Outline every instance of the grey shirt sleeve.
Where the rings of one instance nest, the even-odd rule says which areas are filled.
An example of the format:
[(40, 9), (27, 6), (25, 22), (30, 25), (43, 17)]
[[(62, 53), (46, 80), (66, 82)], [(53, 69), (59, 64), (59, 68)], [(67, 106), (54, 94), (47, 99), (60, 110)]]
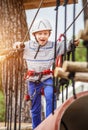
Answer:
[(64, 40), (58, 43), (57, 44), (57, 55), (61, 55), (65, 53), (65, 43), (66, 45), (66, 52), (72, 51), (71, 50), (71, 44), (70, 40), (65, 42)]

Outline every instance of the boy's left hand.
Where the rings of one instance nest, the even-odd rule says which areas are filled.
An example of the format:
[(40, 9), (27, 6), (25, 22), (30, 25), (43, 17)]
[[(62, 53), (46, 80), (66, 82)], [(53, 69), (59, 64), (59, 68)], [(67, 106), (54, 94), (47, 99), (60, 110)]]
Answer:
[(80, 39), (75, 39), (74, 42), (75, 46), (78, 46), (80, 42)]

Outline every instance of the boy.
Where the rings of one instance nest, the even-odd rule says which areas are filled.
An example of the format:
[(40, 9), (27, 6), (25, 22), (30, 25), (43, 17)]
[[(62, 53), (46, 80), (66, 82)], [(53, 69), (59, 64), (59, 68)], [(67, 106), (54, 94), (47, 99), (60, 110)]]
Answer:
[[(53, 89), (53, 75), (51, 70), (49, 69), (52, 67), (54, 60), (54, 47), (55, 43), (51, 41), (48, 41), (49, 37), (51, 33), (52, 29), (51, 25), (48, 20), (44, 19), (42, 19), (35, 22), (33, 27), (32, 29), (32, 33), (35, 38), (35, 41), (30, 41), (23, 43), (25, 44), (24, 53), (24, 57), (26, 60), (28, 67), (28, 71), (27, 75), (28, 81), (28, 90), (32, 103), (31, 109), (32, 119), (32, 125), (33, 129), (37, 127), (41, 122), (41, 92), (42, 86), (44, 89), (44, 94), (46, 102), (46, 118), (52, 111), (52, 107)], [(60, 55), (64, 53), (64, 42), (60, 42), (62, 43), (57, 43), (57, 50), (56, 50), (57, 55)], [(70, 51), (71, 49), (71, 42), (67, 43), (67, 51)], [(16, 43), (14, 46), (19, 48), (21, 43)], [(77, 46), (79, 42), (77, 39), (77, 41), (73, 43)]]

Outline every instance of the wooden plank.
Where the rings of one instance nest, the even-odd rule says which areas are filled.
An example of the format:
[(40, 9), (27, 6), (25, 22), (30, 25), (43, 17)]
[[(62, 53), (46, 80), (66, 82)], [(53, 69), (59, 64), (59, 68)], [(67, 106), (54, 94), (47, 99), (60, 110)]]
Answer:
[[(26, 9), (34, 9), (38, 8), (41, 1), (42, 0), (23, 0), (25, 10)], [(48, 7), (56, 6), (56, 0), (43, 0), (43, 2), (41, 8)], [(60, 5), (63, 5), (64, 4), (64, 0), (61, 0), (60, 3)], [(72, 4), (73, 2), (73, 0), (69, 0), (68, 3), (68, 4)], [(79, 0), (76, 0), (76, 4), (78, 1)]]

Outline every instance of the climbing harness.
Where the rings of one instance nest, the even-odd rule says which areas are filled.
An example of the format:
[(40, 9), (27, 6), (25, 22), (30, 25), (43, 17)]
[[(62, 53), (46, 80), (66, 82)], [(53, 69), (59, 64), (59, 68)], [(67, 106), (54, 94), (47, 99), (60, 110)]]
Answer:
[(49, 68), (48, 70), (45, 70), (41, 72), (37, 72), (30, 70), (28, 70), (24, 78), (25, 79), (31, 78), (29, 77), (31, 76), (39, 76), (39, 79), (37, 80), (41, 80), (42, 76), (45, 75), (53, 74), (53, 70), (52, 72)]
[[(29, 70), (27, 72), (25, 76), (24, 77), (25, 80), (29, 79), (31, 76), (38, 76), (38, 79), (35, 81), (33, 81), (37, 84), (39, 84), (41, 81), (42, 76), (45, 75), (53, 74), (53, 70), (52, 72), (49, 68), (48, 70), (45, 70), (41, 72), (37, 72)], [(28, 101), (31, 99), (30, 95), (28, 94), (25, 95), (25, 100)], [(44, 95), (44, 91), (42, 87), (41, 91), (41, 95)], [(46, 85), (53, 86), (48, 84), (43, 84), (46, 86)]]

